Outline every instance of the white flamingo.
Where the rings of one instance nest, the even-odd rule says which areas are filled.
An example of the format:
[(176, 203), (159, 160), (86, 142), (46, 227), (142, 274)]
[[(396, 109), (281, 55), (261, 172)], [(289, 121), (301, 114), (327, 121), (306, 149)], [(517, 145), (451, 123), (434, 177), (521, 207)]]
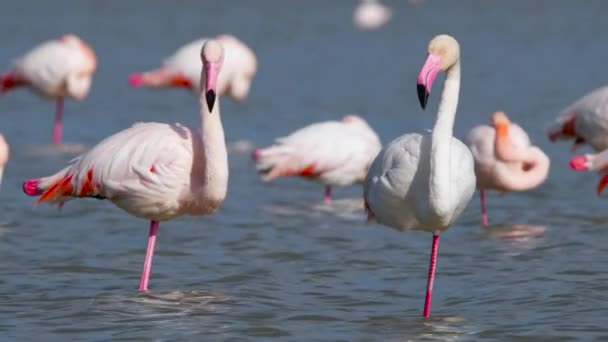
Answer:
[[(129, 83), (133, 86), (140, 86), (153, 88), (179, 87), (189, 89), (198, 96), (201, 76), (200, 69), (200, 50), (207, 38), (202, 38), (182, 46), (171, 56), (166, 59), (160, 68), (146, 72), (132, 74), (129, 79)], [(243, 101), (248, 95), (253, 78), (257, 71), (257, 60), (253, 51), (245, 44), (237, 38), (228, 34), (222, 34), (215, 38), (223, 45), (225, 56), (221, 74), (218, 79), (217, 90), (220, 95), (228, 95), (237, 101)]]
[(51, 176), (26, 181), (23, 185), (24, 192), (31, 196), (40, 196), (37, 203), (48, 201), (58, 203), (77, 197), (91, 197), (109, 200), (122, 209), (135, 216), (151, 220), (146, 256), (139, 289), (147, 292), (156, 237), (159, 221), (169, 220), (181, 215), (205, 215), (215, 212), (224, 200), (227, 191), (228, 171), (227, 154), (216, 91), (217, 80), (223, 61), (223, 48), (218, 41), (208, 40), (202, 48), (201, 55), (205, 77), (202, 82), (200, 96), (201, 131), (176, 124), (154, 123), (139, 123), (105, 139), (88, 152), (75, 159), (64, 169)]
[(81, 101), (88, 95), (92, 81), (92, 77), (96, 69), (96, 57), (93, 49), (82, 40), (73, 34), (66, 34), (57, 39), (45, 42), (37, 46), (23, 56), (15, 60), (10, 70), (0, 76), (0, 93), (6, 92), (14, 88), (23, 86), (28, 87), (43, 97), (56, 99), (56, 108), (55, 121), (52, 139), (53, 144), (60, 144), (62, 139), (62, 122), (64, 99), (66, 97)]
[(7, 142), (2, 134), (0, 134), (0, 184), (1, 184), (4, 172), (5, 166), (8, 161), (9, 157), (9, 147)]
[(429, 317), (430, 311), (439, 237), (440, 233), (448, 228), (464, 210), (474, 193), (476, 182), (473, 157), (467, 146), (452, 136), (459, 95), (460, 79), (460, 58), (458, 42), (450, 36), (440, 34), (431, 40), (428, 47), (428, 56), (418, 76), (418, 94), (422, 107), (425, 108), (434, 79), (441, 70), (447, 72), (436, 120), (431, 134), (406, 134), (396, 139), (382, 150), (371, 165), (365, 184), (364, 196), (369, 219), (375, 218), (379, 223), (402, 230), (411, 229), (433, 232), (433, 240), (423, 317)]
[(275, 145), (253, 151), (253, 158), (256, 162), (256, 166), (266, 182), (279, 177), (297, 176), (316, 181), (325, 186), (325, 204), (331, 203), (331, 186), (345, 186), (363, 182), (371, 163), (381, 148), (381, 144), (377, 135), (364, 119), (355, 115), (346, 115), (339, 121), (328, 121), (316, 123), (297, 130), (289, 135), (276, 139)]

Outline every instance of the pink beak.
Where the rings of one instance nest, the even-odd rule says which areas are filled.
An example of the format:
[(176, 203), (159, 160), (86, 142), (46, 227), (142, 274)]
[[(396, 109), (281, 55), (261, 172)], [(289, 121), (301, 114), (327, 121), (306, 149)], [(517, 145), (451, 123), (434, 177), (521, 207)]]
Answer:
[(437, 75), (440, 70), (441, 58), (439, 55), (433, 54), (429, 54), (418, 76), (417, 81), (417, 85), (418, 97), (422, 108), (425, 109), (431, 91), (432, 85)]
[(220, 70), (220, 64), (217, 62), (205, 62), (204, 69), (205, 67), (205, 99), (207, 102), (207, 108), (208, 106), (211, 113), (215, 104), (216, 92), (217, 76)]

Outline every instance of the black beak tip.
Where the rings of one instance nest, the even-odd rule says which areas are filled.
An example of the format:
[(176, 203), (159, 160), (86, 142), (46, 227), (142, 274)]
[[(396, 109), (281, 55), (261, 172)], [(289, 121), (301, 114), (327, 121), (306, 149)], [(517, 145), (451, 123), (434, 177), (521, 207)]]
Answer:
[(208, 90), (205, 95), (207, 104), (208, 107), (210, 112), (213, 111), (214, 104), (216, 99), (216, 95), (214, 90)]
[(429, 95), (430, 95), (426, 88), (426, 86), (422, 84), (417, 84), (417, 88), (418, 98), (422, 108), (424, 110), (428, 102)]

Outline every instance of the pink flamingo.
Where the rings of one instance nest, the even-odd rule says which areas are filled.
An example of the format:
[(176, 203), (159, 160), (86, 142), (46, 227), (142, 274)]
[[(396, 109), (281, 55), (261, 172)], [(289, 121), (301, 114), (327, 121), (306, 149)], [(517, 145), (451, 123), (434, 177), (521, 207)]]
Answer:
[(480, 197), (483, 227), (488, 226), (488, 222), (485, 201), (485, 190), (493, 189), (504, 192), (513, 191), (525, 191), (539, 186), (547, 177), (550, 164), (549, 158), (537, 146), (531, 146), (530, 139), (524, 130), (518, 125), (511, 122), (504, 112), (495, 112), (492, 116), (493, 126), (483, 125), (473, 128), (468, 135), (466, 140), (475, 160), (475, 170), (477, 178), (477, 186), (480, 192)]
[(253, 158), (256, 162), (256, 166), (265, 181), (270, 181), (278, 177), (298, 176), (318, 182), (325, 186), (325, 204), (331, 204), (331, 186), (345, 186), (363, 182), (367, 173), (369, 166), (381, 148), (381, 144), (377, 135), (364, 119), (355, 115), (346, 115), (339, 121), (328, 121), (316, 123), (297, 130), (288, 136), (276, 139), (275, 145), (253, 151)]
[(423, 135), (415, 133), (404, 135), (394, 140), (379, 153), (370, 167), (364, 188), (364, 197), (369, 220), (375, 218), (379, 223), (402, 230), (411, 229), (433, 232), (433, 239), (423, 317), (429, 317), (436, 264), (439, 234), (447, 229), (449, 225), (457, 219), (469, 202), (475, 190), (476, 181), (473, 156), (467, 146), (453, 136), (453, 128), (458, 102), (460, 82), (460, 63), (459, 44), (452, 36), (440, 35), (433, 38), (429, 43), (427, 59), (417, 78), (418, 95), (422, 108), (426, 107), (432, 85), (439, 71), (446, 71), (446, 77), (439, 107), (432, 133)]
[(551, 141), (574, 139), (572, 150), (573, 151), (587, 143), (597, 151), (602, 151), (608, 148), (608, 86), (594, 90), (575, 102), (562, 111), (561, 115), (549, 127), (548, 136)]
[(63, 104), (65, 96), (81, 101), (88, 95), (96, 67), (96, 57), (92, 48), (74, 34), (66, 34), (57, 39), (42, 43), (14, 62), (12, 68), (4, 74), (0, 75), (0, 94), (15, 88), (24, 86), (28, 87), (41, 96), (56, 99), (56, 108), (55, 121), (52, 139), (53, 144), (60, 144), (62, 139), (62, 127)]
[(135, 216), (150, 220), (150, 225), (147, 250), (139, 290), (147, 291), (159, 221), (169, 220), (181, 215), (203, 215), (210, 214), (217, 210), (223, 201), (227, 192), (228, 171), (227, 154), (216, 91), (218, 78), (224, 55), (222, 46), (218, 41), (208, 40), (202, 48), (201, 54), (204, 76), (201, 87), (200, 100), (201, 131), (176, 124), (154, 123), (139, 123), (105, 139), (88, 152), (75, 159), (65, 168), (51, 176), (24, 181), (23, 191), (30, 196), (40, 196), (37, 203), (48, 201), (58, 203), (77, 197), (91, 197), (109, 200), (122, 209)]
[[(129, 83), (135, 87), (141, 86), (153, 88), (179, 87), (188, 89), (198, 95), (201, 76), (200, 70), (199, 53), (201, 47), (208, 38), (203, 38), (182, 46), (171, 56), (163, 61), (163, 66), (157, 69), (141, 73), (132, 74), (129, 78)], [(235, 101), (243, 101), (248, 95), (252, 80), (257, 70), (257, 62), (254, 52), (240, 40), (232, 35), (222, 34), (215, 38), (224, 46), (225, 55), (222, 74), (218, 77), (217, 90), (220, 95), (230, 95)]]
[(600, 173), (601, 179), (597, 186), (597, 194), (600, 195), (603, 190), (608, 184), (608, 148), (601, 153), (580, 155), (572, 157), (570, 161), (570, 166), (573, 170), (578, 171), (596, 171)]

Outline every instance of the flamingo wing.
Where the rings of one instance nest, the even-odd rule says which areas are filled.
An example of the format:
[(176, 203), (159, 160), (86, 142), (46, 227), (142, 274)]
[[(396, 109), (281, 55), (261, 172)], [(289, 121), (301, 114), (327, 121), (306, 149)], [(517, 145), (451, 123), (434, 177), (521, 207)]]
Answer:
[(64, 201), (70, 197), (90, 197), (107, 198), (123, 209), (137, 216), (147, 218), (173, 214), (178, 210), (185, 191), (190, 191), (191, 175), (193, 160), (193, 136), (200, 134), (178, 124), (146, 123), (139, 123), (105, 139), (88, 152), (72, 160), (66, 168), (53, 176), (42, 179), (38, 187), (45, 190), (39, 201)]

